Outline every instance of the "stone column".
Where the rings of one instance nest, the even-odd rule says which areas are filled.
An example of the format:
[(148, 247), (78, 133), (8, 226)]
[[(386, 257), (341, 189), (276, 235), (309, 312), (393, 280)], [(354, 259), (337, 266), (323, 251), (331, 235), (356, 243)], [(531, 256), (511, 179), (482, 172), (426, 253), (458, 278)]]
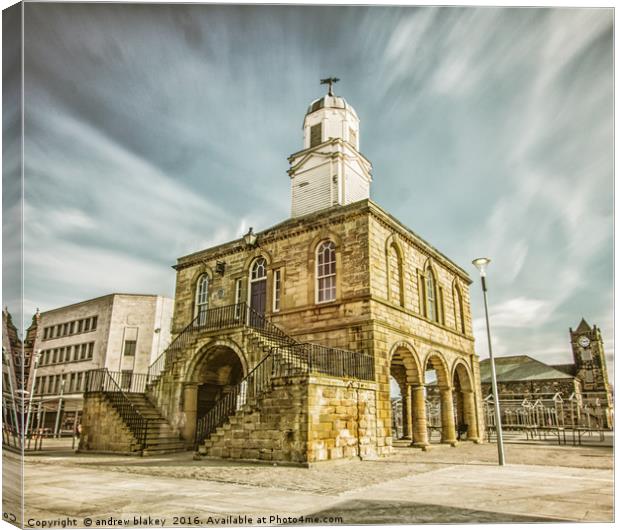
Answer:
[(422, 450), (426, 450), (429, 445), (428, 441), (428, 437), (426, 417), (426, 410), (424, 396), (424, 385), (407, 385), (410, 389), (408, 393), (411, 397), (412, 410), (413, 440), (412, 446), (422, 448)]
[(440, 388), (441, 404), (441, 414), (442, 430), (441, 443), (449, 444), (454, 447), (457, 443), (454, 420), (454, 416), (453, 395), (452, 388)]
[(411, 429), (412, 421), (411, 392), (411, 386), (405, 383), (404, 388), (404, 393), (401, 386), (402, 408), (403, 432), (403, 439), (412, 440), (412, 427)]
[(193, 442), (196, 433), (197, 411), (198, 385), (194, 383), (186, 383), (184, 387), (183, 411), (185, 415), (184, 424), (181, 428), (181, 432), (183, 439), (189, 442)]
[(462, 391), (464, 415), (468, 427), (467, 434), (467, 439), (479, 443), (479, 437), (477, 421), (475, 401), (473, 391)]

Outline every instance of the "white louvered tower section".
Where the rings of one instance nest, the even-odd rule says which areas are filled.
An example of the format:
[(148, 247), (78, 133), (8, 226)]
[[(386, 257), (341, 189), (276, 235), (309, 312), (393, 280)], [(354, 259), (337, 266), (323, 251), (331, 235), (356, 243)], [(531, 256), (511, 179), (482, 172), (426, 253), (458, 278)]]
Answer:
[(290, 168), (288, 172), (291, 180), (291, 217), (298, 217), (337, 205), (346, 205), (369, 197), (372, 165), (359, 151), (359, 119), (355, 111), (343, 98), (329, 94), (311, 103), (303, 122), (304, 142), (304, 149), (289, 157)]

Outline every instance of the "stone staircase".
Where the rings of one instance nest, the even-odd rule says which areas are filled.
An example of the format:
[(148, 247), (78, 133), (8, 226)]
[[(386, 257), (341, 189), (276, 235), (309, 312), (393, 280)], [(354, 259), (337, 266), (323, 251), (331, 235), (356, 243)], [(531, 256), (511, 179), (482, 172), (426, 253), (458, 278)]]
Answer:
[(145, 394), (141, 393), (128, 393), (126, 395), (136, 409), (147, 421), (147, 430), (143, 454), (159, 454), (184, 451), (187, 449), (185, 442), (179, 437), (179, 432), (173, 429), (165, 418), (160, 414), (158, 410), (149, 400)]
[[(165, 410), (168, 399), (160, 387), (170, 383), (184, 358), (200, 334), (212, 332), (220, 333), (228, 329), (235, 332), (242, 331), (247, 349), (254, 350), (252, 358), (261, 359), (245, 377), (217, 402), (204, 417), (198, 419), (193, 447), (235, 458), (240, 451), (227, 451), (232, 448), (239, 449), (243, 440), (251, 440), (255, 446), (264, 449), (264, 445), (254, 443), (257, 437), (278, 436), (287, 430), (278, 425), (278, 419), (288, 414), (290, 425), (299, 420), (291, 407), (291, 399), (299, 400), (289, 388), (274, 385), (274, 381), (290, 380), (316, 372), (339, 377), (349, 377), (370, 380), (374, 377), (374, 362), (372, 358), (353, 352), (335, 349), (315, 344), (301, 343), (276, 326), (266, 316), (257, 314), (244, 303), (236, 305), (210, 309), (196, 317), (173, 341), (157, 360), (150, 366), (147, 374), (133, 374), (129, 389), (125, 388), (121, 373), (111, 373), (106, 370), (92, 371), (89, 380), (88, 392), (97, 393), (106, 397), (145, 455), (188, 450), (187, 442), (182, 441), (177, 430), (173, 429), (160, 410)], [(297, 446), (294, 442), (295, 455), (264, 455), (259, 458), (269, 460), (296, 459)], [(279, 451), (280, 442), (276, 440), (273, 445), (273, 451)], [(252, 456), (245, 454), (241, 458), (257, 458), (252, 449)], [(290, 449), (290, 438), (285, 445)]]

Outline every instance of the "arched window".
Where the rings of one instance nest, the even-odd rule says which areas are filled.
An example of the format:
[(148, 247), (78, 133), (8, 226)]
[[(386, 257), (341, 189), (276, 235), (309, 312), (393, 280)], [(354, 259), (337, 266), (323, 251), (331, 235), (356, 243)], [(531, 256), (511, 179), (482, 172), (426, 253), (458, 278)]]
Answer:
[(388, 299), (393, 303), (404, 306), (402, 279), (402, 263), (400, 255), (396, 246), (393, 243), (388, 250)]
[(436, 295), (436, 284), (434, 275), (432, 271), (429, 266), (426, 272), (426, 282), (425, 286), (426, 304), (426, 314), (427, 318), (433, 321), (438, 321), (438, 315)]
[(316, 271), (316, 276), (317, 302), (320, 303), (336, 300), (336, 256), (335, 245), (332, 241), (328, 240), (319, 244), (317, 248)]
[(250, 282), (248, 295), (250, 307), (255, 315), (264, 315), (266, 310), (267, 286), (267, 260), (263, 257), (259, 257), (254, 261), (250, 270)]
[(261, 257), (256, 259), (252, 266), (251, 273), (251, 281), (258, 281), (266, 278), (267, 272), (266, 274), (267, 263), (265, 258)]
[(197, 282), (196, 289), (195, 310), (196, 316), (203, 314), (208, 308), (208, 298), (209, 278), (207, 274), (202, 274), (199, 278)]
[(465, 334), (465, 329), (464, 312), (462, 294), (458, 284), (454, 288), (455, 310), (455, 321), (457, 329), (462, 333)]

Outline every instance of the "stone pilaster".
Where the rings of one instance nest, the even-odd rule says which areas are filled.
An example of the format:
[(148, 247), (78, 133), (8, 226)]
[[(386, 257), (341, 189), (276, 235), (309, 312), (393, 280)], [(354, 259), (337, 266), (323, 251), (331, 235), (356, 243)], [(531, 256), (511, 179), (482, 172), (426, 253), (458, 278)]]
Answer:
[(183, 411), (185, 415), (185, 423), (182, 429), (182, 435), (185, 440), (189, 441), (193, 441), (196, 433), (197, 411), (197, 401), (198, 385), (193, 383), (187, 383), (184, 387)]

